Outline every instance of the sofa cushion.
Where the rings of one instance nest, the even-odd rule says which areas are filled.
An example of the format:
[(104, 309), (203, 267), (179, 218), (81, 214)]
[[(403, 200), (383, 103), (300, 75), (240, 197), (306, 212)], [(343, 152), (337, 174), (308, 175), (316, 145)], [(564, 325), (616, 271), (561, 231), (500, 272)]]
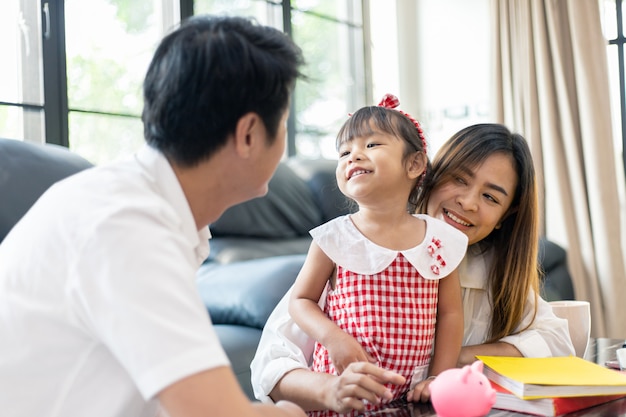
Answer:
[(337, 161), (324, 159), (305, 159), (294, 157), (287, 160), (287, 164), (303, 179), (310, 189), (314, 198), (322, 213), (322, 223), (327, 221), (356, 210), (356, 203), (344, 196), (337, 186), (335, 170), (336, 172)]
[(322, 214), (307, 185), (289, 166), (281, 162), (269, 183), (269, 188), (266, 196), (254, 199), (232, 207), (225, 211), (217, 221), (209, 226), (213, 237), (232, 236), (238, 236), (272, 238), (290, 238), (298, 236), (307, 235), (308, 231), (322, 222)]
[(568, 300), (575, 299), (573, 284), (569, 271), (567, 263), (567, 254), (564, 248), (554, 242), (542, 237), (539, 242), (539, 248), (538, 261), (542, 269), (541, 292), (541, 296), (548, 301), (561, 300)]
[(92, 164), (80, 156), (59, 145), (31, 143), (12, 139), (0, 138), (0, 196), (10, 196), (10, 200), (6, 200), (0, 207), (0, 243), (9, 231), (34, 203), (53, 183), (82, 170), (91, 167)]
[(276, 305), (293, 283), (303, 264), (306, 254), (273, 257), (239, 262), (223, 265), (211, 263), (206, 263), (201, 266), (197, 275), (197, 287), (214, 324), (227, 324), (244, 325), (262, 329), (269, 316)]
[(210, 254), (205, 262), (214, 262), (220, 264), (224, 264), (261, 258), (287, 255), (302, 254), (307, 253), (312, 240), (311, 236), (307, 232), (306, 236), (284, 239), (275, 239), (249, 238), (241, 236), (233, 237), (222, 237), (212, 238), (210, 242)]
[(255, 354), (261, 336), (262, 330), (244, 326), (232, 325), (220, 325), (213, 326), (221, 343), (231, 363), (233, 370), (242, 389), (249, 399), (254, 400), (254, 395), (251, 383), (251, 375), (250, 364)]

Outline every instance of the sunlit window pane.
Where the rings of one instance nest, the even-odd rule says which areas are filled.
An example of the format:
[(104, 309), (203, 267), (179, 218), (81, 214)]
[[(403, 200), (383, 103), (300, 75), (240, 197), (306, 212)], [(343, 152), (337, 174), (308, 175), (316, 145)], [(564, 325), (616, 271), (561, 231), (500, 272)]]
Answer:
[(615, 0), (618, 1), (621, 3), (622, 11), (621, 10), (622, 19), (622, 27), (621, 29), (623, 37), (625, 34), (626, 36), (626, 22), (625, 24), (626, 16), (626, 2), (625, 2), (622, 0)]
[(293, 35), (296, 42), (303, 50), (307, 64), (304, 70), (309, 80), (298, 84), (296, 92), (296, 150), (299, 156), (310, 158), (323, 157), (336, 159), (335, 138), (339, 128), (348, 116), (352, 112), (365, 104), (364, 94), (362, 42), (362, 28), (345, 24), (313, 14), (305, 13), (294, 10), (292, 14)]
[(617, 28), (616, 5), (616, 0), (603, 0), (601, 4), (601, 13), (602, 27), (605, 38), (609, 40), (615, 39), (617, 36)]
[(26, 109), (22, 107), (12, 106), (0, 105), (0, 137), (24, 140), (24, 139), (35, 142), (43, 143), (42, 136), (44, 129), (44, 114), (42, 110), (34, 109)]
[(27, 2), (9, 1), (0, 3), (0, 54), (2, 58), (0, 66), (0, 103), (6, 104), (0, 106), (0, 136), (39, 142), (44, 142), (44, 129), (42, 108), (43, 104), (43, 78), (40, 22), (37, 2)]
[(41, 58), (40, 25), (36, 5), (29, 5), (22, 10), (18, 1), (2, 2), (0, 9), (0, 54), (2, 61), (0, 68), (0, 101), (15, 103), (43, 104), (42, 71)]
[(252, 17), (262, 24), (274, 27), (283, 31), (282, 18), (282, 10), (280, 4), (269, 3), (264, 0), (194, 0), (194, 15), (203, 14), (226, 15)]
[(327, 17), (359, 26), (362, 26), (362, 14), (360, 11), (360, 2), (352, 0), (295, 0), (291, 2), (293, 8), (301, 11), (305, 11)]
[[(430, 148), (428, 152), (432, 157), (444, 142), (457, 131), (472, 124), (491, 121), (492, 97), (493, 86), (491, 76), (492, 57), (490, 47), (491, 43), (490, 4), (488, 0), (449, 0), (444, 2), (422, 2), (418, 10), (417, 32), (418, 36), (416, 55), (418, 63), (415, 68), (415, 76), (419, 83), (416, 91), (421, 103), (415, 116), (423, 122)], [(445, 16), (446, 23), (442, 25), (441, 20)], [(442, 16), (434, 20), (433, 16)], [(406, 90), (399, 93), (406, 95)]]
[(615, 138), (615, 148), (617, 152), (621, 152), (622, 147), (621, 132), (620, 103), (620, 94), (618, 56), (618, 48), (622, 46), (613, 45), (609, 45), (607, 50), (610, 88), (610, 97), (613, 125), (613, 130)]
[[(142, 107), (141, 86), (146, 69), (155, 47), (161, 35), (160, 27), (155, 20), (157, 18), (152, 1), (137, 1), (91, 0), (87, 2), (80, 0), (65, 0), (66, 22), (66, 40), (68, 91), (69, 109), (76, 109), (139, 115)], [(85, 16), (97, 16), (97, 19), (86, 19)]]
[[(161, 9), (161, 2), (153, 0), (89, 0), (65, 0), (68, 103), (70, 112), (69, 131), (69, 147), (94, 162), (103, 162), (133, 151), (143, 142), (142, 130), (138, 129), (143, 102), (142, 95), (142, 83), (152, 55), (165, 30), (170, 30)], [(90, 115), (72, 112), (77, 110), (83, 112), (95, 112)], [(130, 116), (136, 119), (112, 116), (108, 114)], [(135, 137), (127, 137), (131, 131)], [(91, 15), (98, 18), (84, 18)]]
[(133, 153), (144, 143), (143, 136), (143, 126), (140, 119), (120, 116), (111, 116), (97, 114), (70, 112), (69, 117), (69, 125), (71, 144), (71, 148), (76, 152), (93, 163), (98, 164), (106, 163)]

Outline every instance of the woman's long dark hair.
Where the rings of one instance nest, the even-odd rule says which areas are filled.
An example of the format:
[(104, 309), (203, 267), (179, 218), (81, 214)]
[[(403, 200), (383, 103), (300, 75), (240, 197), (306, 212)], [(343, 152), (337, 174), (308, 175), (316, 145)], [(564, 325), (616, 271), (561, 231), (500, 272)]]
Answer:
[(477, 167), (490, 156), (497, 153), (510, 156), (514, 161), (514, 168), (518, 176), (518, 182), (512, 203), (502, 221), (500, 229), (494, 229), (485, 239), (471, 246), (478, 246), (483, 252), (492, 251), (493, 261), (488, 272), (488, 287), (492, 304), (492, 314), (488, 342), (496, 341), (515, 332), (522, 319), (525, 302), (532, 289), (537, 296), (539, 287), (538, 252), (539, 218), (538, 196), (535, 172), (531, 154), (527, 142), (521, 135), (510, 132), (505, 126), (498, 124), (477, 124), (463, 129), (451, 137), (438, 152), (432, 163), (432, 169), (423, 186), (423, 192), (419, 195), (417, 210), (425, 213), (431, 193), (452, 179), (464, 169)]

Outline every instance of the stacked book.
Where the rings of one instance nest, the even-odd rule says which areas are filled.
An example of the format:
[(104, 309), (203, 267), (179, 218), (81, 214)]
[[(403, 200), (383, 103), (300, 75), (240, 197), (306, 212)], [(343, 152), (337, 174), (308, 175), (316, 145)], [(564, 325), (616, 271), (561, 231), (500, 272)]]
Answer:
[(542, 416), (557, 416), (609, 402), (626, 396), (626, 374), (619, 371), (609, 369), (578, 357), (528, 358), (484, 356), (476, 357), (484, 363), (484, 373), (490, 380), (496, 392), (496, 401), (494, 408), (514, 411)]

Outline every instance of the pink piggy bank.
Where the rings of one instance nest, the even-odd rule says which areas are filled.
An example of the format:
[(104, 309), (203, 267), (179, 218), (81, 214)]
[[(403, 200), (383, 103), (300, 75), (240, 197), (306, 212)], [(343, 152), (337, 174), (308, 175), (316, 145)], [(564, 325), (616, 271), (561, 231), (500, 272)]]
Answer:
[(484, 364), (480, 361), (475, 361), (472, 365), (467, 365), (462, 368), (450, 369), (443, 372), (429, 385), (432, 405), (439, 417), (480, 417), (488, 414), (496, 400), (496, 392), (492, 387), (487, 377), (482, 372)]

